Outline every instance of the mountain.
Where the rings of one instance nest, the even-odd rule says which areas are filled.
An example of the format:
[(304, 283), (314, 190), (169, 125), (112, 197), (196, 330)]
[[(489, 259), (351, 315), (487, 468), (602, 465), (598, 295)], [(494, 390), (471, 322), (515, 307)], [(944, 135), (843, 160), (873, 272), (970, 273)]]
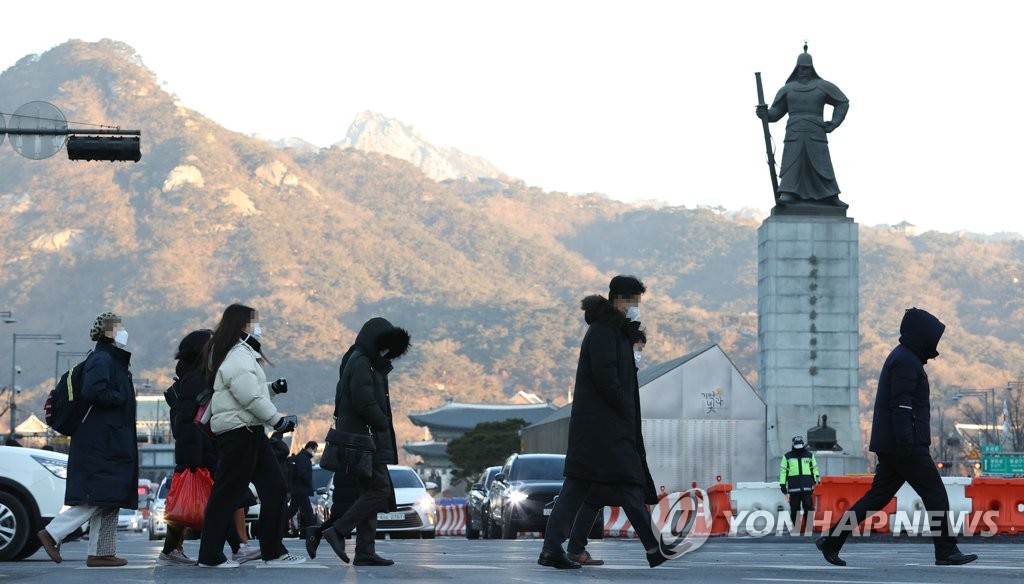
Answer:
[(432, 144), (414, 128), (375, 112), (367, 111), (359, 113), (348, 129), (345, 140), (338, 143), (338, 147), (385, 154), (408, 162), (420, 169), (427, 177), (437, 181), (465, 178), (501, 178), (506, 175), (485, 159), (467, 154), (456, 149), (439, 147)]
[[(405, 414), (441, 405), (447, 397), (470, 402), (499, 401), (526, 390), (563, 404), (573, 378), (583, 323), (578, 301), (586, 294), (605, 291), (609, 277), (619, 272), (639, 274), (650, 287), (642, 309), (650, 337), (644, 363), (659, 363), (709, 342), (719, 342), (750, 380), (756, 383), (756, 219), (717, 208), (638, 208), (595, 194), (579, 196), (544, 191), (508, 177), (476, 174), (436, 181), (411, 161), (343, 144), (324, 149), (280, 148), (264, 140), (231, 132), (166, 94), (129, 45), (105, 39), (95, 44), (72, 40), (40, 55), (30, 55), (0, 74), (0, 101), (8, 112), (31, 100), (51, 101), (75, 122), (103, 123), (142, 130), (143, 156), (140, 163), (69, 162), (62, 154), (37, 162), (0, 147), (0, 310), (12, 309), (19, 323), (0, 327), (0, 364), (11, 347), (9, 333), (62, 333), (67, 341), (60, 351), (88, 350), (88, 331), (95, 314), (111, 309), (125, 316), (137, 385), (158, 391), (170, 384), (176, 343), (191, 329), (213, 326), (226, 304), (242, 301), (260, 310), (272, 377), (288, 377), (291, 390), (279, 399), (282, 410), (301, 415), (297, 440), (322, 439), (332, 411), (338, 363), (364, 320), (379, 314), (410, 330), (414, 346), (392, 373), (392, 399), (400, 442), (422, 438)], [(937, 390), (1002, 386), (1021, 371), (1024, 354), (1024, 241), (983, 241), (932, 232), (915, 237), (861, 227), (861, 393), (869, 401), (879, 366), (896, 338), (902, 309), (915, 304), (936, 312), (949, 325), (939, 359), (928, 368)], [(21, 413), (40, 412), (51, 364), (65, 366), (50, 344), (22, 339), (17, 343)], [(373, 113), (360, 128), (392, 124)]]

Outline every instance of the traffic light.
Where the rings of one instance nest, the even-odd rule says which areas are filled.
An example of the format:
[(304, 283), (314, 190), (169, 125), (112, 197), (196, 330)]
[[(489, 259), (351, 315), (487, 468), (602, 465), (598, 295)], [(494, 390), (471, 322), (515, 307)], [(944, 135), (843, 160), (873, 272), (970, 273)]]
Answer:
[(73, 135), (68, 137), (66, 147), (69, 160), (88, 160), (123, 161), (137, 162), (141, 159), (140, 140), (138, 136), (111, 137), (105, 136), (81, 136)]

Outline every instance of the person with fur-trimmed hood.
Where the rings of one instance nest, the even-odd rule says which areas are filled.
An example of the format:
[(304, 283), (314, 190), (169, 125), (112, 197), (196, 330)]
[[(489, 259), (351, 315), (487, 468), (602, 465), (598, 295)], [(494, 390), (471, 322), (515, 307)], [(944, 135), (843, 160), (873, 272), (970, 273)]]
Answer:
[[(389, 394), (388, 375), (393, 369), (393, 361), (406, 353), (410, 344), (410, 334), (405, 330), (395, 326), (382, 317), (369, 319), (362, 327), (355, 341), (343, 357), (340, 369), (340, 379), (337, 385), (335, 415), (337, 428), (350, 433), (372, 434), (375, 445), (371, 478), (358, 478), (360, 495), (350, 508), (330, 526), (323, 528), (321, 535), (345, 564), (350, 561), (345, 549), (344, 537), (356, 528), (354, 564), (366, 566), (389, 566), (395, 563), (376, 554), (375, 547), (377, 513), (391, 511), (397, 508), (387, 464), (397, 464), (397, 448)], [(315, 548), (315, 542), (307, 541), (307, 546)]]
[[(595, 295), (584, 298), (581, 305), (589, 327), (581, 346), (574, 390), (563, 486), (548, 520), (543, 547), (538, 561), (540, 565), (563, 569), (598, 564), (582, 546), (598, 512), (603, 505), (622, 506), (646, 550), (649, 565), (655, 568), (667, 559), (666, 549), (651, 528), (650, 516), (643, 504), (656, 504), (657, 496), (647, 463), (641, 428), (641, 415), (637, 376), (639, 353), (647, 339), (639, 324), (639, 304), (646, 287), (637, 277), (619, 275), (610, 281), (608, 299)], [(561, 547), (573, 528), (568, 557)]]

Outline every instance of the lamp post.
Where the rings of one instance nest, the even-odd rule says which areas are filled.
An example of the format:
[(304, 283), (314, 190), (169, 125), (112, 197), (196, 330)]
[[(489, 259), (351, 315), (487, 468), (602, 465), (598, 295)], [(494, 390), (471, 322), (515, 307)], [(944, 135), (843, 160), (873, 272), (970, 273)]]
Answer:
[(15, 389), (17, 371), (16, 358), (16, 345), (18, 340), (39, 341), (53, 341), (56, 345), (61, 345), (65, 342), (60, 334), (13, 333), (12, 338), (11, 382), (9, 399), (10, 421), (10, 433), (13, 434), (16, 426), (17, 420), (16, 387)]
[(985, 424), (989, 426), (989, 430), (993, 430), (994, 424), (988, 424), (988, 420), (993, 420), (994, 404), (996, 400), (995, 395), (996, 389), (966, 390), (958, 389), (952, 398), (953, 402), (957, 402), (964, 397), (970, 396), (985, 397), (984, 403), (986, 408), (983, 418)]
[(60, 362), (62, 357), (67, 358), (66, 368), (71, 369), (70, 360), (71, 358), (88, 356), (89, 352), (87, 351), (66, 351), (56, 350), (54, 382), (55, 384), (59, 381), (61, 373)]

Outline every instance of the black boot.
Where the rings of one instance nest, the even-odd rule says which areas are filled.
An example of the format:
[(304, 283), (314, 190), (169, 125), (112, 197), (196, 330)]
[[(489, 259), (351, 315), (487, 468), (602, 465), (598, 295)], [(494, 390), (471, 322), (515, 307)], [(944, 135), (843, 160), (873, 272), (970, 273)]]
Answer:
[(315, 559), (318, 546), (322, 537), (322, 530), (320, 526), (310, 526), (305, 531), (305, 542), (306, 550), (310, 558)]
[(356, 555), (353, 563), (357, 566), (390, 566), (396, 563), (392, 560), (383, 558), (375, 553), (367, 555)]
[(345, 541), (344, 536), (332, 527), (322, 531), (322, 536), (329, 544), (334, 551), (343, 562), (347, 563), (351, 562), (345, 550)]
[(838, 556), (839, 549), (832, 544), (827, 536), (821, 536), (815, 540), (815, 545), (819, 551), (823, 554), (824, 559), (831, 564), (838, 566), (847, 566), (846, 562)]

